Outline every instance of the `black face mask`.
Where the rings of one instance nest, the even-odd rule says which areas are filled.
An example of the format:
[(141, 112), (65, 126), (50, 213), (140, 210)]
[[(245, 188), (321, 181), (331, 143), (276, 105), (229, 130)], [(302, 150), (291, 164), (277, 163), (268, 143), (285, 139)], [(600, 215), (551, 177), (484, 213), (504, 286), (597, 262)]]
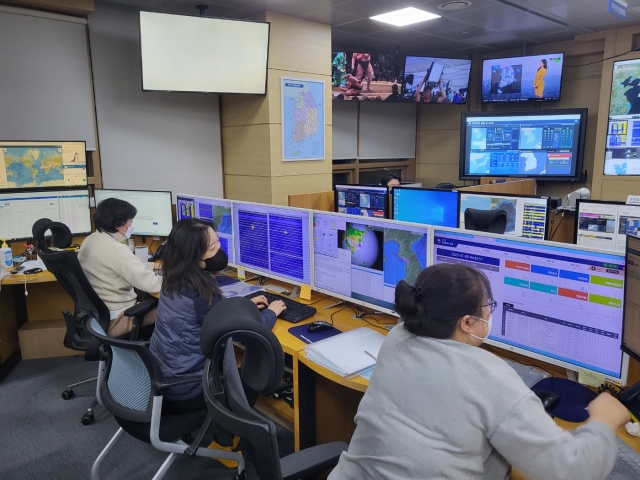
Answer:
[(212, 257), (208, 258), (204, 260), (205, 264), (204, 270), (208, 272), (218, 272), (223, 270), (227, 267), (228, 263), (228, 258), (226, 254), (221, 247), (216, 254)]

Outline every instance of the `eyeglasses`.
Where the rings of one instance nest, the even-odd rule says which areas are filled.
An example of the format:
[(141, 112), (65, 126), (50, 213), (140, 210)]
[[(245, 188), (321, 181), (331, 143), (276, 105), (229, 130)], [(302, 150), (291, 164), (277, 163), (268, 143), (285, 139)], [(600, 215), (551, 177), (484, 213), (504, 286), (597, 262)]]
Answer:
[(482, 305), (482, 307), (488, 307), (490, 311), (490, 313), (493, 313), (495, 310), (497, 306), (497, 302), (493, 299), (489, 299), (485, 305)]

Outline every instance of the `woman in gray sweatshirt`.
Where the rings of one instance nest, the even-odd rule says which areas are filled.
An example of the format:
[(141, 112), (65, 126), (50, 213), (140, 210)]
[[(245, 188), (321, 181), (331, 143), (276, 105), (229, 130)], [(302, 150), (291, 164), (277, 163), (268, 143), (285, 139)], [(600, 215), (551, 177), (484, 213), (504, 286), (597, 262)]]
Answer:
[(507, 363), (497, 356), (478, 347), (489, 334), (494, 303), (489, 282), (483, 273), (465, 265), (437, 264), (422, 271), (413, 287), (402, 280), (396, 288), (395, 308), (404, 321), (390, 332), (381, 348), (370, 384), (361, 402), (355, 419), (357, 427), (347, 452), (343, 454), (328, 480), (401, 479), (475, 479), (498, 480), (510, 478), (511, 466), (532, 480), (603, 480), (612, 471), (617, 455), (614, 431), (629, 420), (629, 413), (619, 402), (608, 394), (599, 395), (588, 407), (590, 421), (572, 432), (561, 429), (545, 411), (540, 401)]

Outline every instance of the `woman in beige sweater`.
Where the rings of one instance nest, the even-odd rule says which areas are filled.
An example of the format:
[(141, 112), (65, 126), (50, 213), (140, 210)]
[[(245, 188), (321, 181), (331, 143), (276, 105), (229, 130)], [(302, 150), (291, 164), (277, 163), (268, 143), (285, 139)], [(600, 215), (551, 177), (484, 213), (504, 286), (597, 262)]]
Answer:
[[(110, 198), (99, 203), (94, 214), (94, 222), (96, 231), (85, 239), (79, 251), (78, 258), (88, 280), (98, 295), (110, 310), (111, 320), (107, 333), (114, 337), (122, 336), (131, 330), (134, 318), (124, 316), (124, 310), (136, 304), (138, 298), (133, 288), (153, 294), (159, 293), (162, 285), (162, 277), (158, 276), (141, 261), (123, 242), (130, 237), (133, 231), (132, 223), (137, 211), (135, 207), (126, 201)], [(155, 308), (144, 317), (143, 326), (154, 323), (156, 316)]]

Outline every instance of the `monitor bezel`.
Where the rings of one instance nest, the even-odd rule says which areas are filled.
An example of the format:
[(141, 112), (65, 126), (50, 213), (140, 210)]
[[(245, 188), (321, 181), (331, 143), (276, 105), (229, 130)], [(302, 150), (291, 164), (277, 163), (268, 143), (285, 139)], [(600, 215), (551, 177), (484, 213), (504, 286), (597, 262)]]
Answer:
[(499, 175), (499, 178), (535, 179), (541, 182), (546, 181), (583, 181), (584, 154), (586, 139), (586, 132), (588, 117), (588, 108), (576, 108), (574, 109), (558, 109), (539, 111), (487, 112), (461, 112), (460, 137), (459, 176), (459, 180), (478, 180), (488, 177), (496, 177), (496, 175), (490, 174), (470, 174), (466, 173), (466, 146), (467, 136), (466, 131), (468, 118), (481, 117), (502, 117), (506, 118), (510, 116), (551, 116), (580, 114), (580, 119), (579, 138), (577, 147), (576, 156), (575, 172), (571, 175), (556, 175), (552, 176), (542, 175), (513, 174), (507, 175)]
[[(555, 53), (548, 53), (537, 55), (527, 55), (503, 57), (498, 57), (487, 59), (483, 59), (480, 74), (480, 87), (479, 96), (481, 104), (510, 104), (533, 103), (553, 103), (561, 101), (562, 91), (562, 82), (564, 75), (564, 68), (565, 52), (557, 52)], [(550, 100), (530, 98), (525, 100), (496, 101), (484, 100), (482, 95), (483, 77), (485, 62), (522, 58), (528, 58), (546, 56), (552, 56), (554, 55), (562, 55), (562, 65), (560, 77), (560, 88), (557, 100)]]
[[(426, 229), (427, 239), (426, 266), (429, 267), (432, 263), (430, 243), (430, 234), (434, 227), (429, 225), (372, 217), (359, 217), (352, 215), (335, 212), (312, 210), (312, 220), (315, 221), (315, 214), (338, 216), (352, 222), (358, 218), (370, 219), (378, 222), (382, 222), (391, 226), (400, 225), (412, 228)], [(333, 292), (315, 285), (315, 275), (313, 279), (314, 283), (313, 288), (317, 292), (337, 298), (345, 302), (365, 307), (375, 311), (391, 315), (397, 317), (401, 317), (398, 313), (391, 309), (367, 302), (363, 300), (359, 300), (348, 296)], [(315, 257), (315, 248), (312, 249), (313, 256)]]
[[(545, 229), (544, 240), (547, 241), (549, 237), (550, 215), (550, 202), (551, 198), (547, 196), (539, 195), (513, 194), (507, 194), (491, 192), (476, 192), (464, 190), (458, 190), (459, 196), (459, 210), (461, 207), (461, 199), (462, 195), (467, 194), (502, 197), (526, 198), (545, 199), (547, 200), (545, 224)], [(513, 235), (503, 234), (502, 237), (515, 238), (532, 239), (529, 237), (524, 237)], [(468, 231), (460, 226), (460, 222), (463, 217), (463, 212), (459, 212), (458, 229)]]
[[(231, 211), (232, 237), (233, 241), (235, 241), (235, 225), (233, 219), (233, 201), (219, 198), (202, 196), (198, 195), (191, 195), (179, 193), (176, 193), (175, 197), (176, 203), (176, 222), (181, 220), (179, 217), (178, 202), (180, 198), (199, 199), (207, 200), (222, 201), (230, 204)], [(233, 244), (233, 260), (229, 259), (228, 266), (232, 267), (236, 267), (235, 260), (235, 247)]]
[(302, 281), (274, 274), (258, 269), (254, 266), (246, 266), (240, 263), (237, 253), (240, 253), (234, 250), (235, 269), (242, 268), (248, 272), (254, 273), (258, 275), (289, 284), (301, 286), (305, 285), (309, 285), (313, 289), (314, 276), (313, 247), (313, 221), (312, 210), (303, 208), (244, 201), (232, 201), (232, 220), (234, 227), (234, 248), (237, 242), (239, 249), (239, 241), (236, 242), (239, 232), (235, 224), (235, 211), (236, 205), (246, 205), (291, 210), (303, 212), (307, 212), (309, 217), (309, 228), (307, 234), (309, 238), (309, 245), (310, 253), (309, 264), (310, 282), (307, 284)]
[[(397, 189), (404, 190), (410, 190), (440, 192), (455, 193), (457, 197), (456, 220), (456, 225), (460, 226), (459, 225), (460, 209), (460, 194), (459, 190), (449, 189), (422, 188), (414, 187), (405, 187), (401, 185), (392, 188), (390, 194), (390, 219), (396, 221), (395, 216), (395, 195), (394, 191)], [(429, 224), (423, 223), (415, 223), (419, 225), (429, 225), (435, 227), (440, 225)], [(415, 222), (409, 222), (401, 220), (396, 220), (409, 223), (413, 223)]]
[[(468, 104), (471, 80), (471, 69), (473, 65), (473, 61), (470, 59), (447, 57), (424, 56), (422, 55), (405, 55), (404, 65), (403, 72), (403, 79), (404, 81), (407, 74), (406, 73), (406, 66), (407, 58), (411, 57), (414, 58), (423, 58), (436, 60), (440, 59), (445, 60), (461, 60), (469, 62), (469, 75), (467, 79), (467, 96), (464, 103), (458, 104), (443, 102), (438, 103), (438, 102), (429, 103), (429, 104), (442, 105), (450, 105), (463, 106)], [(424, 102), (417, 102), (414, 100), (410, 100), (408, 101), (403, 99), (403, 103), (408, 103), (421, 104)]]
[[(94, 188), (94, 202), (97, 209), (98, 203), (95, 199), (95, 191), (115, 191), (134, 192), (157, 193), (168, 193), (169, 195), (171, 216), (172, 220), (172, 228), (175, 223), (173, 216), (173, 211), (172, 207), (173, 203), (172, 191), (152, 190), (130, 189), (116, 189)], [(160, 235), (156, 233), (143, 232), (135, 231), (131, 236), (148, 236), (167, 237), (169, 236), (171, 229), (167, 235)]]
[[(604, 375), (606, 381), (622, 386), (626, 385), (628, 378), (629, 360), (629, 356), (623, 352), (621, 364), (621, 377), (620, 379), (563, 361), (554, 359), (550, 357), (504, 343), (500, 341), (487, 338), (485, 341), (486, 345), (492, 346), (538, 360), (558, 367), (577, 372), (581, 369), (600, 375)], [(444, 231), (447, 233), (487, 237), (502, 240), (520, 241), (532, 244), (565, 249), (573, 249), (587, 252), (612, 256), (625, 257), (625, 273), (626, 271), (626, 259), (625, 255), (613, 253), (605, 250), (583, 247), (571, 244), (546, 240), (538, 240), (521, 237), (506, 237), (501, 235), (475, 231), (469, 231), (444, 227), (432, 227), (433, 236), (432, 240), (429, 244), (432, 250), (430, 253), (431, 258), (434, 258), (435, 244), (435, 236), (437, 231)], [(620, 338), (620, 345), (622, 345), (622, 338)], [(624, 310), (622, 321), (624, 322)], [(626, 278), (625, 280), (625, 290), (626, 288)]]
[[(87, 209), (89, 220), (90, 229), (93, 229), (93, 219), (91, 213), (91, 193), (88, 187), (70, 187), (55, 189), (48, 187), (33, 189), (4, 189), (0, 190), (0, 195), (22, 194), (37, 193), (52, 193), (57, 191), (64, 192), (72, 192), (77, 191), (86, 192), (88, 197)], [(30, 240), (34, 238), (32, 234), (26, 237), (11, 238), (7, 237), (5, 240), (9, 243), (20, 241)], [(74, 237), (79, 236), (86, 236), (91, 234), (92, 230), (85, 232), (71, 232)], [(45, 238), (50, 238), (50, 235), (46, 235)]]
[[(267, 92), (269, 72), (268, 73), (271, 27), (270, 22), (266, 22), (254, 20), (217, 17), (179, 14), (144, 10), (140, 10), (138, 17), (138, 48), (140, 67), (140, 84), (142, 92), (188, 93), (209, 94), (243, 95), (266, 96)], [(141, 12), (142, 13), (158, 13), (175, 16), (199, 18), (204, 18), (210, 20), (218, 20), (238, 22), (255, 23), (266, 24), (268, 28), (267, 41), (267, 55), (265, 61), (265, 80), (264, 93), (225, 92), (213, 91), (167, 90), (153, 90), (144, 88), (144, 72), (142, 58)]]
[[(573, 241), (574, 244), (577, 245), (577, 237), (578, 233), (579, 221), (580, 205), (589, 203), (600, 204), (619, 205), (617, 206), (626, 205), (626, 202), (616, 201), (597, 200), (585, 199), (576, 199), (575, 206), (575, 219)], [(640, 208), (640, 206), (637, 207)]]
[[(625, 346), (624, 341), (624, 336), (626, 320), (626, 315), (627, 311), (626, 307), (627, 297), (627, 280), (628, 270), (626, 266), (628, 264), (629, 250), (629, 239), (627, 238), (625, 250), (624, 254), (625, 258), (625, 281), (624, 291), (623, 314), (623, 320), (621, 342), (621, 350), (630, 357), (635, 360), (640, 362), (640, 352), (635, 352), (629, 348)], [(627, 237), (631, 237), (635, 240), (640, 241), (640, 237), (635, 236), (627, 234)]]
[[(386, 189), (387, 193), (385, 197), (385, 215), (382, 219), (390, 219), (391, 214), (390, 209), (390, 200), (391, 190), (395, 187), (390, 187), (383, 185), (352, 184), (346, 184), (338, 183), (333, 185), (334, 197), (334, 213), (341, 213), (337, 210), (339, 206), (338, 203), (338, 191), (337, 187), (348, 187), (375, 188)], [(367, 217), (361, 215), (361, 217), (366, 218), (372, 218), (381, 219), (381, 217)], [(355, 216), (356, 215), (346, 214), (345, 215)]]

